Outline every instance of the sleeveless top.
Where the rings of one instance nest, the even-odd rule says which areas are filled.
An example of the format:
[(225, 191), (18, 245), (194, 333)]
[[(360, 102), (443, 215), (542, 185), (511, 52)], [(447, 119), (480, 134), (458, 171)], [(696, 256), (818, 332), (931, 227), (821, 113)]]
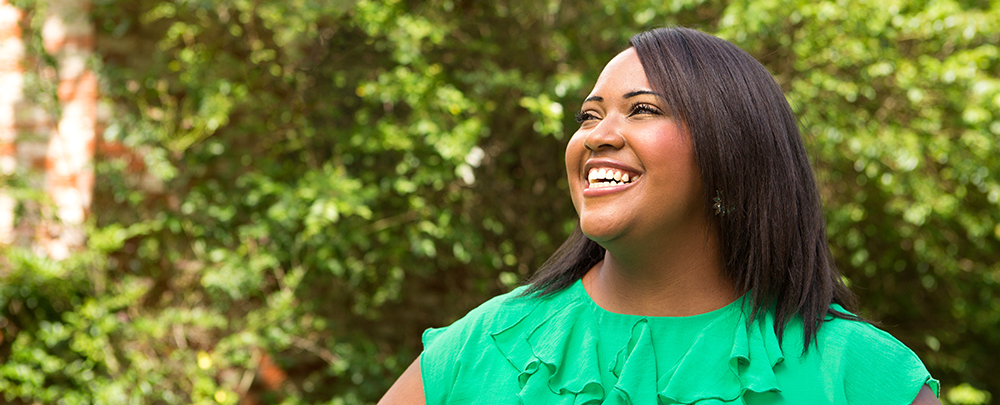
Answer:
[(593, 302), (579, 280), (570, 287), (547, 297), (519, 296), (525, 287), (491, 299), (448, 327), (424, 331), (420, 366), (427, 404), (852, 404), (909, 405), (925, 383), (938, 395), (939, 386), (913, 352), (889, 334), (863, 322), (835, 319), (822, 323), (814, 344), (803, 354), (802, 318), (794, 316), (787, 324), (780, 345), (774, 330), (774, 314), (762, 312), (750, 323), (748, 300), (740, 299), (718, 310), (690, 317), (652, 317), (611, 313)]

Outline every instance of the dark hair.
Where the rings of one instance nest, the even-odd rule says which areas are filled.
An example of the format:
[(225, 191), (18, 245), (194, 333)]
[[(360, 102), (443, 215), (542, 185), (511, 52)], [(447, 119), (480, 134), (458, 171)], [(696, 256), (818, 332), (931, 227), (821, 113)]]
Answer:
[[(713, 216), (714, 210), (706, 210), (718, 226), (725, 273), (752, 302), (752, 320), (761, 310), (774, 309), (775, 331), (780, 341), (785, 326), (792, 316), (799, 314), (803, 320), (805, 350), (815, 337), (819, 328), (828, 315), (855, 320), (860, 318), (830, 308), (831, 303), (841, 304), (849, 311), (855, 311), (855, 299), (841, 279), (829, 251), (825, 222), (813, 174), (794, 115), (780, 88), (766, 69), (750, 55), (729, 42), (695, 30), (683, 28), (660, 28), (634, 35), (628, 43), (636, 50), (652, 89), (664, 95), (673, 115), (680, 118), (692, 139), (705, 195), (704, 202), (710, 206), (718, 191), (727, 214)], [(605, 249), (586, 237), (578, 225), (567, 241), (546, 261), (532, 278), (525, 294), (548, 295), (567, 288), (603, 258)]]

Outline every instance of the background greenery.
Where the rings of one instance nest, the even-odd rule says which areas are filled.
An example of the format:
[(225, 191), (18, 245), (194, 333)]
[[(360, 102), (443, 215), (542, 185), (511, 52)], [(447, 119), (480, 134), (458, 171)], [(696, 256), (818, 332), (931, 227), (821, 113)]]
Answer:
[[(374, 403), (420, 350), (420, 331), (449, 323), (489, 297), (508, 290), (530, 275), (567, 235), (574, 221), (561, 158), (565, 141), (576, 128), (571, 116), (605, 64), (636, 31), (669, 24), (698, 28), (730, 40), (757, 57), (776, 75), (800, 119), (822, 188), (836, 260), (862, 301), (863, 312), (916, 351), (943, 385), (942, 400), (955, 404), (988, 403), (1000, 390), (996, 353), (1000, 352), (1000, 47), (1000, 2), (993, 0), (868, 1), (852, 0), (497, 1), (175, 0), (96, 0), (91, 14), (98, 33), (94, 61), (110, 116), (96, 160), (97, 181), (87, 248), (67, 260), (55, 263), (17, 246), (0, 249), (0, 402), (77, 404), (274, 403)], [(48, 67), (39, 37), (46, 1), (15, 1), (27, 14), (26, 41), (39, 63), (29, 69), (29, 98), (51, 106), (55, 89), (32, 77)], [(109, 153), (108, 145), (125, 145), (131, 153)]]

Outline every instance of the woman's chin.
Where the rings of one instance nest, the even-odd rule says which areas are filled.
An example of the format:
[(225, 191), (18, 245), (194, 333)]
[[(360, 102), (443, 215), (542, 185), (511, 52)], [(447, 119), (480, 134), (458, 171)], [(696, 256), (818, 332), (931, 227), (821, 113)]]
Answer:
[(622, 231), (619, 227), (607, 223), (593, 224), (589, 224), (585, 221), (581, 221), (581, 229), (588, 238), (603, 246), (607, 242), (612, 241), (620, 236)]

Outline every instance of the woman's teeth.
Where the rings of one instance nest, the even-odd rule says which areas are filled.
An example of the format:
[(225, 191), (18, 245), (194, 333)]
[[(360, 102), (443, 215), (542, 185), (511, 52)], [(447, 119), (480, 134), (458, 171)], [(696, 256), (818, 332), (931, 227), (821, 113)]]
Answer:
[(588, 175), (589, 184), (587, 188), (597, 188), (620, 185), (626, 184), (631, 182), (633, 177), (628, 174), (616, 169), (598, 168), (600, 169), (591, 169)]

